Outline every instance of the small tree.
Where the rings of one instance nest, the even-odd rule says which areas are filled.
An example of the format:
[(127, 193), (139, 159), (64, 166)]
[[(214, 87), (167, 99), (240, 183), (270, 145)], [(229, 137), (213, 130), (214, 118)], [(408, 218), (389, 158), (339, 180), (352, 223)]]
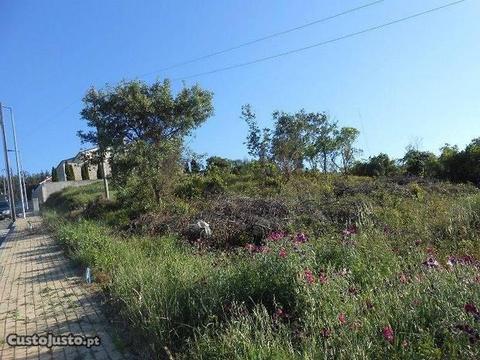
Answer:
[(87, 163), (84, 163), (81, 168), (81, 174), (82, 180), (90, 180), (89, 173), (89, 167)]
[(57, 182), (58, 180), (58, 175), (56, 170), (55, 167), (52, 167), (51, 172), (51, 176), (52, 182)]
[(263, 166), (271, 156), (271, 133), (270, 129), (266, 128), (260, 130), (256, 120), (256, 115), (252, 109), (250, 104), (242, 105), (242, 113), (241, 117), (247, 124), (249, 128), (249, 133), (247, 137), (247, 141), (245, 143), (247, 146), (248, 154), (258, 159)]
[(66, 180), (69, 181), (74, 181), (75, 179), (75, 177), (73, 167), (71, 164), (66, 164), (65, 166), (65, 170)]

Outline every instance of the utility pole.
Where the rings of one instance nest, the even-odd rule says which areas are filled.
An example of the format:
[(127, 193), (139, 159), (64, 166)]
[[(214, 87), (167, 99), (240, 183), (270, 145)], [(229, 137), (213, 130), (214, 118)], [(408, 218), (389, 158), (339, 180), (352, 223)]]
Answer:
[(10, 111), (13, 134), (14, 145), (14, 149), (16, 161), (17, 171), (18, 181), (19, 183), (20, 197), (22, 204), (22, 210), (23, 218), (26, 218), (25, 207), (23, 190), (22, 177), (19, 158), (19, 154), (17, 144), (16, 130), (15, 126), (14, 115), (12, 107), (7, 107)]
[(11, 179), (10, 166), (8, 156), (7, 140), (3, 118), (3, 108), (0, 102), (0, 125), (2, 133), (3, 139), (4, 157), (5, 161), (5, 165), (7, 176), (7, 181), (9, 192), (9, 200), (12, 222), (16, 222), (16, 217), (14, 200), (12, 183)]

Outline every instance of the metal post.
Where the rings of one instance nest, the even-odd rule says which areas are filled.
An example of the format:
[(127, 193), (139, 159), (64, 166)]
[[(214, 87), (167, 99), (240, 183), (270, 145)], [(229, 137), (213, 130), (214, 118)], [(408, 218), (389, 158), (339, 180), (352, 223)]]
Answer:
[(25, 178), (25, 173), (22, 169), (22, 174), (23, 188), (25, 200), (26, 210), (28, 211), (29, 209), (28, 198), (26, 185)]
[(14, 199), (13, 194), (11, 177), (10, 170), (10, 166), (8, 156), (7, 140), (3, 118), (3, 110), (0, 102), (0, 125), (2, 133), (3, 139), (4, 156), (5, 162), (5, 166), (7, 174), (7, 180), (9, 191), (9, 199), (11, 214), (12, 222), (16, 222), (16, 217)]
[(7, 196), (7, 191), (6, 180), (6, 176), (2, 176), (3, 178), (3, 194), (6, 198)]
[(108, 201), (110, 198), (109, 188), (108, 181), (106, 177), (105, 168), (105, 162), (102, 158), (102, 164), (101, 162), (102, 170), (102, 174), (104, 186), (105, 196)]
[(21, 204), (22, 202), (22, 210), (23, 218), (26, 218), (25, 207), (23, 190), (22, 179), (19, 157), (17, 143), (16, 131), (14, 117), (13, 110), (11, 107), (7, 107), (9, 108), (12, 126), (13, 133), (14, 147), (15, 155), (16, 159), (17, 173), (19, 185)]

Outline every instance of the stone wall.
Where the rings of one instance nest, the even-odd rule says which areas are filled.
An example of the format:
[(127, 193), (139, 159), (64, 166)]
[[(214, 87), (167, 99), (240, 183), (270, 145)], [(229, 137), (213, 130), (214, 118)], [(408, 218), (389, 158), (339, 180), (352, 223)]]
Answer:
[(38, 185), (32, 192), (32, 198), (37, 198), (40, 204), (44, 203), (48, 198), (52, 194), (58, 192), (67, 187), (76, 187), (88, 185), (96, 182), (103, 181), (101, 180), (82, 180), (78, 181), (68, 181), (48, 182)]

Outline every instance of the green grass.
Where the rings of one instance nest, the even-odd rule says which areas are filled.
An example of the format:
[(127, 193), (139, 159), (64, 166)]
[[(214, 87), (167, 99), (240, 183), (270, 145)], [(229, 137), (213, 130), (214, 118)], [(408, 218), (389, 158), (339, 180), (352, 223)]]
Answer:
[[(279, 196), (288, 201), (307, 201), (326, 214), (343, 214), (346, 210), (354, 212), (357, 234), (343, 235), (338, 229), (345, 228), (345, 222), (321, 232), (324, 223), (301, 214), (288, 224), (291, 235), (265, 242), (263, 251), (250, 252), (242, 248), (227, 250), (197, 248), (177, 236), (148, 236), (121, 232), (129, 217), (125, 216), (115, 223), (112, 218), (126, 210), (114, 206), (102, 208), (93, 218), (81, 212), (99, 193), (99, 188), (68, 189), (52, 201), (45, 218), (56, 237), (79, 264), (92, 266), (95, 277), (112, 298), (112, 306), (129, 325), (131, 338), (153, 357), (164, 358), (171, 352), (175, 358), (196, 359), (315, 359), (323, 358), (362, 359), (404, 358), (409, 359), (480, 358), (480, 342), (474, 337), (480, 328), (472, 313), (465, 312), (465, 304), (472, 303), (480, 307), (480, 274), (478, 264), (447, 266), (447, 257), (468, 255), (478, 259), (480, 255), (480, 196), (474, 188), (444, 184), (415, 183), (401, 186), (370, 179), (304, 175), (265, 191), (262, 196)], [(230, 174), (224, 183), (228, 193), (254, 193), (262, 187), (261, 181), (246, 175), (236, 178)], [(304, 232), (311, 237), (304, 244), (293, 241), (297, 232)], [(429, 269), (422, 263), (433, 256), (440, 265)], [(196, 206), (192, 198), (189, 206)], [(391, 330), (393, 337), (385, 336)]]

